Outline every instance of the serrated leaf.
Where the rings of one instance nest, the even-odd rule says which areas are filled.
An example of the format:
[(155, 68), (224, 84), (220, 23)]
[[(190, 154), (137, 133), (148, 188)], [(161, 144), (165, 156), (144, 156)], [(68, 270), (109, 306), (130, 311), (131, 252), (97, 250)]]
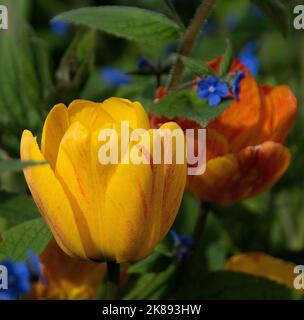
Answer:
[(0, 159), (0, 172), (16, 171), (20, 171), (28, 167), (38, 165), (43, 165), (47, 163), (45, 162), (25, 161), (21, 161), (16, 159), (12, 159), (6, 160)]
[(102, 6), (98, 7), (91, 7), (78, 9), (62, 13), (58, 15), (53, 19), (60, 20), (83, 25), (102, 31), (109, 33), (113, 35), (135, 41), (151, 44), (158, 44), (171, 41), (178, 39), (180, 32), (179, 26), (173, 21), (161, 14), (143, 9), (134, 7), (120, 6)]
[(202, 61), (198, 59), (191, 58), (183, 56), (181, 56), (181, 59), (187, 69), (188, 69), (196, 75), (198, 76), (207, 75), (213, 75), (214, 73), (210, 67)]
[(252, 0), (255, 4), (259, 6), (261, 9), (268, 17), (279, 31), (286, 37), (288, 33), (289, 29), (289, 21), (288, 10), (281, 0)]
[(45, 248), (49, 242), (53, 238), (47, 226), (42, 218), (38, 218), (23, 223), (15, 227), (5, 231), (3, 233), (1, 236), (3, 241), (0, 245), (0, 257), (9, 257), (15, 260), (25, 260), (27, 257), (27, 253), (30, 248), (34, 253), (39, 255)]
[(233, 51), (231, 43), (228, 39), (226, 49), (219, 67), (219, 73), (220, 77), (222, 77), (229, 73), (229, 71), (230, 71), (233, 59)]
[(1, 190), (0, 195), (0, 217), (5, 219), (12, 224), (16, 224), (20, 223), (39, 217), (39, 213), (35, 204), (33, 200), (30, 196), (20, 194), (20, 195), (16, 194), (12, 194)]
[(152, 105), (148, 109), (148, 111), (155, 115), (168, 117), (169, 119), (180, 118), (185, 118), (190, 119), (196, 121), (204, 128), (212, 119), (216, 118), (228, 108), (231, 104), (233, 100), (226, 100), (216, 107), (209, 106), (207, 101), (199, 98), (194, 90), (172, 92), (169, 96)]

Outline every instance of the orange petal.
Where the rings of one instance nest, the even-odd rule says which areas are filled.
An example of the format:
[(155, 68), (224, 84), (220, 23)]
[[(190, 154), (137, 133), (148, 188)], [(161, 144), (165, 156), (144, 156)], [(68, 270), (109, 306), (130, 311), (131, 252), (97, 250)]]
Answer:
[(262, 129), (267, 140), (275, 141), (283, 144), (293, 124), (296, 117), (297, 111), (297, 99), (287, 85), (283, 85), (273, 88), (266, 86), (261, 87), (262, 92), (264, 100), (264, 114), (265, 112), (263, 128)]
[(237, 154), (229, 154), (225, 156), (213, 159), (207, 162), (206, 172), (202, 175), (189, 177), (188, 181), (188, 185), (191, 191), (203, 201), (216, 203), (224, 205), (229, 205), (247, 198), (255, 196), (271, 187), (281, 176), (288, 167), (290, 159), (290, 154), (287, 148), (280, 144), (269, 141), (255, 147), (248, 147), (242, 150)]
[(225, 155), (230, 152), (229, 151), (229, 146), (226, 138), (222, 135), (216, 131), (211, 129), (207, 129), (206, 140), (206, 145), (207, 149), (206, 160), (208, 161), (214, 158), (220, 157)]
[(231, 152), (237, 152), (246, 146), (259, 144), (266, 140), (261, 136), (260, 132), (261, 125), (263, 120), (261, 107), (262, 103), (260, 91), (258, 85), (253, 77), (247, 71), (245, 78), (242, 80), (241, 85), (240, 102), (233, 102), (230, 107), (223, 112), (220, 116), (209, 123), (207, 127), (208, 129), (212, 129), (225, 136), (230, 146)]
[(244, 253), (233, 256), (227, 261), (225, 265), (225, 269), (231, 271), (242, 272), (261, 277), (267, 278), (273, 281), (283, 284), (292, 289), (294, 289), (294, 282), (295, 276), (294, 272), (295, 264), (276, 258), (264, 253), (260, 252), (255, 252), (253, 253)]
[(53, 239), (48, 245), (40, 257), (41, 262), (43, 266), (43, 275), (46, 277), (47, 283), (41, 282), (34, 284), (30, 296), (31, 299), (39, 300), (44, 299), (68, 300), (85, 299), (93, 299), (106, 273), (106, 265), (101, 263), (95, 263), (87, 261), (83, 261), (72, 258), (65, 254), (58, 246)]

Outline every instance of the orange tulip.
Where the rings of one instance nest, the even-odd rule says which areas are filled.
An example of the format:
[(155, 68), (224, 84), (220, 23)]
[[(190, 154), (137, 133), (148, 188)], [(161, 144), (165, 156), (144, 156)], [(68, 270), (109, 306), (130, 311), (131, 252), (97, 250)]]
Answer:
[(45, 280), (41, 281), (34, 285), (29, 298), (37, 300), (44, 299), (53, 299), (60, 300), (65, 299), (69, 300), (88, 299), (93, 299), (106, 273), (106, 264), (95, 263), (88, 261), (82, 261), (71, 258), (62, 251), (53, 239), (48, 245), (40, 257), (43, 268), (43, 272)]
[[(230, 72), (241, 70), (245, 72), (245, 77), (241, 83), (240, 102), (236, 101), (217, 118), (210, 122), (207, 126), (207, 161), (205, 174), (188, 177), (188, 188), (203, 201), (225, 205), (229, 205), (247, 198), (253, 197), (267, 190), (281, 177), (288, 167), (290, 160), (290, 152), (283, 144), (295, 119), (297, 111), (297, 99), (288, 87), (284, 85), (273, 88), (269, 86), (259, 86), (248, 70), (235, 59)], [(200, 127), (196, 122), (185, 119), (174, 119), (183, 129)], [(210, 67), (217, 73), (221, 57), (209, 63)], [(164, 122), (163, 118), (152, 117), (151, 124)]]

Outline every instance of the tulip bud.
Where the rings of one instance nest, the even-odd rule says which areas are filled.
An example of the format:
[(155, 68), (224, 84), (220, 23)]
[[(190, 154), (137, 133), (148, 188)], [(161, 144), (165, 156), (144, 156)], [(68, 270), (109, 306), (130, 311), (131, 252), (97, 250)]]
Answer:
[[(23, 171), (35, 202), (61, 248), (71, 256), (94, 261), (114, 261), (118, 263), (141, 259), (149, 255), (158, 243), (163, 239), (174, 222), (182, 197), (186, 181), (187, 163), (180, 164), (175, 161), (171, 164), (161, 163), (153, 164), (153, 146), (150, 151), (146, 142), (138, 149), (139, 156), (151, 159), (150, 163), (136, 163), (131, 162), (100, 164), (98, 157), (100, 148), (105, 144), (99, 140), (101, 130), (119, 127), (121, 122), (129, 121), (131, 130), (140, 128), (146, 130), (144, 135), (152, 136), (147, 115), (140, 103), (118, 98), (112, 98), (101, 103), (79, 100), (73, 101), (67, 109), (63, 104), (56, 105), (50, 112), (44, 125), (40, 150), (35, 139), (30, 131), (24, 130), (21, 141), (21, 160), (30, 160), (47, 161), (49, 164), (27, 168)], [(128, 153), (134, 153), (133, 143), (118, 152), (121, 161)], [(163, 126), (168, 130), (179, 129), (178, 125), (170, 122)], [(124, 135), (118, 129), (118, 135), (113, 141), (121, 141)], [(165, 140), (161, 138), (161, 145), (163, 150)], [(109, 144), (110, 148), (114, 146), (110, 140)]]

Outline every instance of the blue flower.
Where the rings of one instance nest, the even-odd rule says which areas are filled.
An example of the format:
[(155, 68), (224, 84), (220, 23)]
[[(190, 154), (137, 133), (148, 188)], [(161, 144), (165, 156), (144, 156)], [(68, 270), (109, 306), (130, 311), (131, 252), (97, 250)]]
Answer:
[(219, 105), (222, 99), (227, 97), (229, 93), (229, 88), (227, 83), (222, 82), (220, 78), (215, 76), (211, 76), (207, 77), (203, 77), (198, 83), (198, 96), (202, 99), (208, 99), (208, 102), (210, 106), (215, 106)]
[(234, 81), (232, 87), (232, 91), (235, 98), (239, 103), (239, 97), (241, 90), (241, 85), (240, 87), (241, 82), (245, 77), (245, 73), (241, 71), (238, 71), (235, 76)]
[(17, 299), (19, 295), (23, 294), (27, 294), (30, 290), (31, 287), (30, 282), (30, 272), (27, 264), (23, 262), (15, 262), (9, 259), (7, 259), (0, 263), (7, 268), (8, 276), (8, 289), (0, 289), (0, 299), (9, 299), (7, 300)]
[(193, 240), (190, 236), (186, 235), (180, 236), (175, 230), (171, 230), (170, 233), (174, 241), (174, 247), (172, 255), (179, 262), (180, 262), (186, 259), (192, 252), (195, 244)]
[(28, 256), (27, 263), (30, 273), (31, 282), (32, 281), (37, 281), (41, 278), (42, 274), (42, 265), (40, 260), (38, 256), (34, 254), (35, 253), (31, 250), (29, 250), (27, 256)]
[(260, 67), (260, 62), (255, 53), (257, 53), (256, 52), (258, 48), (258, 43), (255, 41), (251, 41), (253, 42), (248, 43), (239, 55), (239, 59), (249, 70), (254, 77), (258, 74)]
[(151, 62), (145, 57), (141, 56), (143, 57), (140, 57), (137, 63), (137, 67), (140, 69), (143, 69), (151, 66)]
[(51, 20), (49, 24), (51, 29), (54, 34), (61, 37), (65, 36), (69, 33), (70, 29), (70, 25), (67, 22), (63, 21), (55, 20)]
[(132, 77), (129, 75), (118, 69), (111, 67), (106, 67), (101, 70), (101, 76), (104, 82), (111, 86), (116, 86), (127, 85), (132, 83)]

